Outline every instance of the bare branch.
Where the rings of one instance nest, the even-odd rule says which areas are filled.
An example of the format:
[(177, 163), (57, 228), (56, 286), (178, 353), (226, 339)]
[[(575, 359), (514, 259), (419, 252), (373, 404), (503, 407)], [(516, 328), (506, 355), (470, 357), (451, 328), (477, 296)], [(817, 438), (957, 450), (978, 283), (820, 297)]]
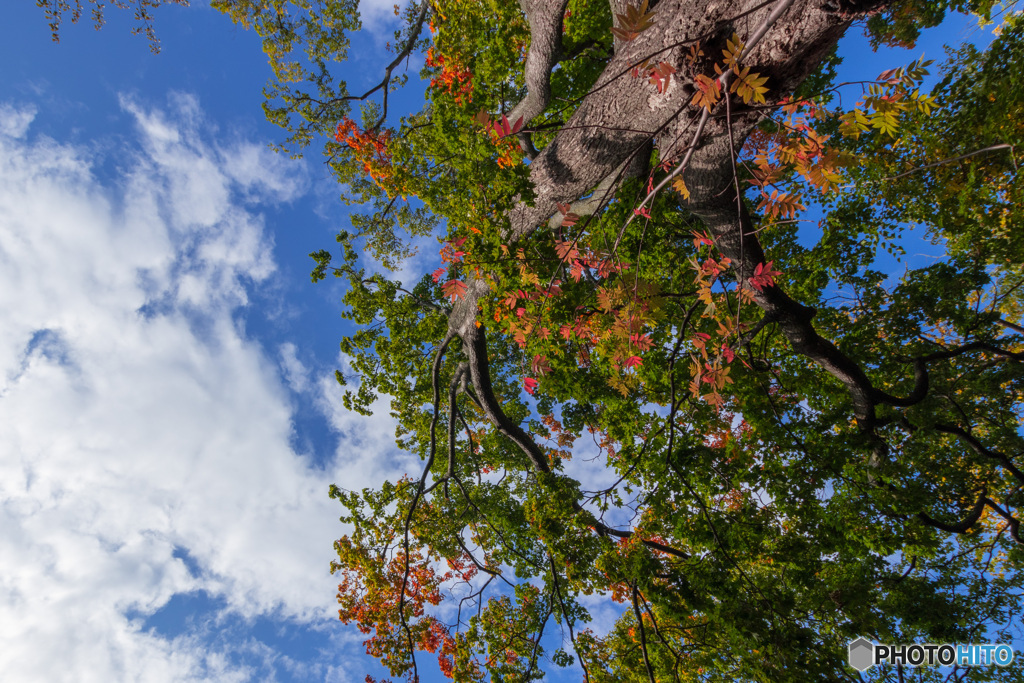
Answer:
[(438, 377), (444, 355), (454, 336), (449, 333), (436, 350), (432, 367), (433, 411), (430, 429), (430, 443), (428, 456), (415, 492), (404, 521), (403, 539), (404, 561), (403, 578), (398, 603), (400, 620), (408, 643), (414, 674), (413, 680), (418, 680), (417, 665), (415, 655), (415, 648), (405, 612), (405, 601), (410, 571), (410, 528), (412, 517), (425, 488), (425, 483), (433, 464), (436, 450), (436, 426), (439, 413), (440, 394), (438, 384)]
[(378, 91), (382, 91), (382, 112), (378, 120), (367, 130), (375, 130), (385, 123), (387, 117), (389, 88), (394, 70), (405, 60), (410, 56), (429, 15), (431, 4), (428, 0), (421, 0), (420, 12), (416, 19), (410, 26), (409, 36), (404, 47), (390, 64), (386, 67), (383, 79), (376, 85), (359, 96), (348, 96), (337, 98), (335, 102), (354, 101), (364, 101)]

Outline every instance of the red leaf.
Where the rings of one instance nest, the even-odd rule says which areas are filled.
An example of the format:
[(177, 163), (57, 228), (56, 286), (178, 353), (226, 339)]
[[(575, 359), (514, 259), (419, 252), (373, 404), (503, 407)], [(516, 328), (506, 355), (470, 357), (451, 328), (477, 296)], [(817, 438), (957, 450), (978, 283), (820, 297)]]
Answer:
[(505, 137), (517, 133), (522, 129), (524, 121), (522, 116), (517, 119), (514, 124), (510, 123), (506, 115), (503, 114), (500, 120), (496, 120), (493, 124), (494, 131), (501, 137)]
[(699, 246), (703, 245), (712, 246), (713, 242), (706, 232), (700, 233), (695, 230), (691, 230), (691, 233), (694, 237), (693, 243), (695, 248), (699, 248)]
[(523, 381), (524, 388), (529, 394), (534, 395), (539, 384), (537, 380), (529, 377), (525, 377)]
[(775, 286), (774, 278), (782, 273), (772, 270), (773, 261), (769, 261), (763, 264), (758, 264), (755, 268), (753, 276), (748, 279), (749, 284), (758, 291), (762, 291), (766, 287)]
[(665, 62), (660, 62), (657, 66), (651, 69), (649, 79), (652, 84), (656, 85), (659, 93), (664, 93), (672, 74), (676, 73), (676, 69), (671, 65)]
[(465, 283), (459, 280), (450, 280), (444, 284), (442, 288), (445, 295), (451, 298), (453, 302), (457, 299), (462, 297), (468, 288)]
[(627, 369), (640, 366), (642, 363), (642, 359), (637, 356), (632, 356), (623, 361), (623, 367)]
[(459, 238), (459, 239), (445, 244), (440, 251), (441, 260), (447, 263), (452, 263), (460, 261), (466, 252), (456, 249), (465, 242), (465, 238)]
[(574, 260), (578, 254), (578, 250), (572, 242), (556, 240), (555, 243), (555, 250), (560, 260), (569, 261)]
[(616, 266), (608, 259), (604, 259), (598, 265), (598, 275), (602, 278), (606, 278), (617, 270)]
[(652, 345), (652, 338), (647, 334), (638, 334), (630, 335), (630, 342), (640, 351), (646, 351), (650, 349)]
[(435, 270), (432, 274), (432, 278), (435, 283), (439, 281), (441, 277), (445, 274), (447, 270), (444, 266)]
[(543, 293), (549, 298), (554, 298), (562, 293), (558, 280), (549, 287)]
[(536, 354), (531, 364), (531, 369), (533, 373), (543, 376), (552, 371), (545, 356), (541, 354)]
[(896, 83), (900, 80), (896, 77), (899, 71), (898, 67), (884, 71), (882, 74), (880, 74), (876, 80), (888, 83)]

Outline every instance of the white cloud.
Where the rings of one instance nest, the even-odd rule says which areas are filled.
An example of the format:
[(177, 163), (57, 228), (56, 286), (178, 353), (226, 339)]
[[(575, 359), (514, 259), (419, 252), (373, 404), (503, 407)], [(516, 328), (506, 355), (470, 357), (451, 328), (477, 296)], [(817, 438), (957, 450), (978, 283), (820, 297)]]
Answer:
[[(394, 478), (395, 474), (414, 473), (419, 474), (423, 464), (417, 457), (397, 450), (394, 439), (395, 421), (391, 416), (391, 397), (379, 396), (370, 406), (371, 416), (363, 416), (346, 409), (343, 404), (344, 390), (331, 375), (320, 379), (319, 386), (319, 407), (327, 417), (333, 429), (343, 437), (343, 443), (339, 448), (339, 455), (349, 450), (365, 454), (376, 454), (376, 457), (369, 457), (362, 463), (363, 469), (351, 468), (335, 483), (350, 490), (358, 490), (389, 477)], [(347, 356), (339, 354), (337, 361), (344, 376), (349, 377), (356, 375)]]
[(399, 24), (399, 20), (395, 13), (394, 8), (396, 4), (400, 7), (403, 14), (408, 3), (406, 0), (365, 0), (359, 4), (360, 18), (364, 28), (371, 32), (377, 39), (390, 38), (393, 31)]
[(7, 103), (0, 103), (0, 135), (17, 139), (24, 137), (28, 130), (37, 113), (36, 107), (31, 106), (15, 107)]
[(265, 201), (268, 197), (278, 201), (290, 201), (302, 195), (307, 190), (308, 180), (304, 174), (298, 175), (291, 159), (274, 152), (269, 147), (243, 143), (219, 149), (222, 160), (222, 169), (234, 182), (245, 188), (250, 194), (251, 199)]
[[(165, 639), (126, 614), (153, 614), (174, 595), (202, 589), (245, 617), (265, 615), (323, 624), (333, 619), (330, 543), (339, 533), (336, 504), (325, 495), (331, 481), (354, 488), (371, 484), (394, 464), (393, 425), (387, 417), (360, 424), (336, 404), (336, 395), (320, 384), (335, 427), (351, 437), (326, 473), (311, 470), (289, 447), (292, 414), (277, 364), (235, 321), (250, 288), (273, 277), (272, 238), (251, 205), (257, 196), (276, 202), (296, 199), (306, 184), (302, 174), (266, 161), (264, 148), (244, 141), (221, 147), (204, 140), (200, 107), (193, 98), (177, 96), (166, 113), (124, 99), (122, 105), (137, 127), (141, 148), (119, 188), (102, 187), (91, 171), (91, 160), (83, 150), (46, 139), (25, 141), (33, 108), (0, 106), (0, 273), (0, 515), (0, 679), (61, 681), (246, 680), (253, 674), (196, 634)], [(279, 349), (289, 383), (301, 386), (308, 376), (291, 344)], [(174, 552), (184, 548), (201, 569), (196, 576)]]

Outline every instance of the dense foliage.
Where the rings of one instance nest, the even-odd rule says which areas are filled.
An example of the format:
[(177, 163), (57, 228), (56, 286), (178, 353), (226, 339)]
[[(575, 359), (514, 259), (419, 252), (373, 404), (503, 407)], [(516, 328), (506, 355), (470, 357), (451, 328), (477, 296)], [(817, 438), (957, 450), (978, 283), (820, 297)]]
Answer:
[[(345, 277), (352, 334), (341, 343), (358, 377), (339, 375), (349, 408), (366, 413), (380, 396), (389, 396), (401, 447), (422, 456), (423, 472), (361, 492), (332, 486), (349, 532), (337, 542), (340, 616), (367, 634), (366, 648), (397, 676), (417, 679), (427, 651), (454, 680), (532, 680), (571, 666), (587, 681), (903, 680), (905, 671), (878, 666), (860, 675), (846, 664), (846, 644), (860, 635), (883, 643), (1008, 641), (1020, 635), (1022, 456), (1024, 200), (1017, 163), (1024, 132), (1024, 22), (1009, 14), (991, 47), (953, 50), (930, 94), (921, 89), (930, 64), (916, 62), (849, 86), (834, 84), (834, 44), (851, 25), (866, 24), (876, 44), (907, 44), (951, 9), (989, 16), (992, 3), (900, 2), (749, 2), (581, 0), (426, 0), (406, 6), (380, 85), (352, 94), (339, 76), (359, 18), (352, 0), (217, 0), (214, 5), (261, 35), (273, 72), (265, 111), (288, 131), (291, 151), (320, 142), (356, 216), (339, 240), (342, 261), (318, 251), (313, 278)], [(407, 81), (403, 70), (413, 57), (422, 59), (427, 101), (416, 113), (395, 112), (387, 97)], [(918, 680), (1021, 680), (1020, 662), (1007, 669), (917, 669)], [(430, 235), (442, 244), (435, 263), (412, 283), (388, 277)], [(898, 267), (884, 266), (886, 252), (903, 258)]]

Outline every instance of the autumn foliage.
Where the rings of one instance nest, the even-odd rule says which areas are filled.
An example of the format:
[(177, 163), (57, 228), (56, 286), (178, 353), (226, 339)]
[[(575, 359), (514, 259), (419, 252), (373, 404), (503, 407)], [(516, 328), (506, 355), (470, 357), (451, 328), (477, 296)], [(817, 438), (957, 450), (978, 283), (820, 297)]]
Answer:
[(371, 130), (361, 130), (358, 125), (348, 117), (344, 117), (342, 121), (338, 123), (335, 135), (335, 140), (352, 150), (356, 158), (361, 161), (364, 173), (372, 178), (374, 182), (380, 185), (391, 177), (391, 155), (388, 149), (388, 143), (391, 136), (391, 131), (378, 132)]
[[(399, 447), (422, 458), (420, 473), (361, 492), (331, 489), (344, 508), (345, 535), (336, 544), (340, 617), (366, 634), (366, 648), (396, 676), (418, 679), (423, 652), (452, 680), (535, 680), (553, 667), (573, 667), (585, 681), (770, 681), (855, 680), (844, 649), (857, 636), (897, 644), (1011, 638), (1021, 605), (1024, 367), (1024, 245), (1018, 167), (1023, 115), (1024, 29), (1009, 14), (990, 49), (963, 47), (939, 68), (924, 59), (838, 84), (832, 46), (853, 21), (863, 21), (876, 44), (909, 43), (948, 8), (992, 16), (992, 4), (623, 2), (436, 2), (410, 4), (382, 84), (360, 96), (327, 77), (345, 44), (337, 15), (304, 6), (295, 16), (232, 4), (226, 10), (263, 31), (278, 78), (268, 110), (299, 146), (323, 136), (329, 166), (361, 212), (338, 237), (344, 262), (315, 251), (314, 281), (332, 273), (346, 279), (345, 407), (368, 414), (381, 396), (389, 397)], [(422, 54), (427, 103), (420, 111), (396, 114), (386, 96), (401, 84), (392, 72)], [(1017, 669), (915, 670), (921, 680), (990, 680), (1021, 675)], [(413, 280), (367, 266), (369, 256), (396, 270), (419, 239)], [(314, 69), (290, 61), (300, 33)], [(876, 667), (861, 680), (893, 680), (894, 672)], [(363, 103), (361, 123), (350, 117), (353, 102)]]

